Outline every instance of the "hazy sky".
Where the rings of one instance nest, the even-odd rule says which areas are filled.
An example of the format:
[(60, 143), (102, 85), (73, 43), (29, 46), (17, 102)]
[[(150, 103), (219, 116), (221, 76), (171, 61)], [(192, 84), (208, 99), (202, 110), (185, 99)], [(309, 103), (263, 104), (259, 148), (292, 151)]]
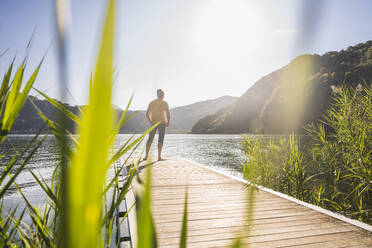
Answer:
[[(216, 0), (118, 0), (116, 35), (116, 63), (119, 73), (114, 89), (114, 104), (123, 107), (128, 101), (131, 94), (136, 93), (131, 109), (144, 109), (150, 100), (154, 98), (156, 88), (163, 88), (170, 106), (179, 106), (224, 95), (240, 96), (256, 81), (265, 75), (289, 63), (295, 56), (305, 53), (322, 53), (333, 50), (339, 50), (358, 43), (372, 39), (372, 1), (367, 0)], [(28, 69), (34, 68), (51, 44), (35, 87), (54, 97), (58, 96), (56, 57), (56, 46), (52, 0), (0, 0), (0, 53), (9, 48), (5, 56), (0, 58), (0, 76), (15, 54), (19, 60), (25, 55), (26, 44), (35, 29), (35, 36), (29, 59)], [(83, 104), (87, 102), (87, 93), (89, 74), (94, 65), (106, 0), (72, 0), (70, 4), (71, 16), (68, 48), (70, 104)]]

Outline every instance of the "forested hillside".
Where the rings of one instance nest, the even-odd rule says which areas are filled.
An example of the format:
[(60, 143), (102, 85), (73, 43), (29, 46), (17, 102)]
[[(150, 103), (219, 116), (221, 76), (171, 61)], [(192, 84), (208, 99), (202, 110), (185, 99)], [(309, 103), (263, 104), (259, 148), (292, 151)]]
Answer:
[(313, 122), (322, 118), (323, 114), (330, 104), (331, 98), (339, 86), (344, 84), (354, 88), (359, 84), (363, 85), (372, 83), (372, 41), (367, 41), (337, 52), (329, 52), (322, 55), (303, 55), (299, 56), (286, 66), (262, 78), (246, 91), (235, 103), (199, 120), (192, 128), (192, 133), (261, 133), (284, 134), (293, 132), (302, 133), (306, 124)]
[[(181, 133), (190, 132), (191, 128), (197, 120), (210, 113), (213, 113), (222, 107), (232, 104), (238, 98), (230, 96), (223, 96), (215, 99), (203, 101), (188, 105), (174, 108), (170, 110), (171, 114), (171, 125), (166, 131), (176, 133)], [(56, 108), (47, 101), (38, 99), (37, 97), (29, 96), (29, 100), (27, 100), (16, 121), (11, 131), (14, 135), (16, 133), (20, 134), (35, 133), (39, 131), (43, 126), (44, 122), (37, 112), (35, 108), (31, 103), (31, 101), (50, 119), (55, 120), (57, 112)], [(145, 111), (128, 111), (127, 116), (128, 117), (134, 114), (120, 130), (120, 133), (140, 133), (150, 127), (150, 126), (145, 116)], [(83, 108), (85, 106), (73, 106), (66, 104), (64, 104), (70, 111), (77, 115), (79, 114), (79, 108)], [(74, 132), (74, 123), (69, 120), (68, 123), (68, 127), (71, 132)], [(122, 114), (122, 110), (117, 109), (117, 113), (118, 117)]]

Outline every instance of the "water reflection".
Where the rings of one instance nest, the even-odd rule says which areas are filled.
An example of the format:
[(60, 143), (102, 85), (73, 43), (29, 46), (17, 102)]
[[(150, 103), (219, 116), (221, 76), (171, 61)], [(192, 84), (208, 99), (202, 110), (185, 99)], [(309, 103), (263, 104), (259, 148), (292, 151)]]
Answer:
[[(241, 135), (203, 135), (181, 134), (167, 134), (165, 138), (163, 152), (164, 157), (181, 157), (237, 176), (241, 176), (241, 169), (244, 159), (240, 147)], [(50, 134), (34, 155), (25, 168), (16, 179), (17, 184), (21, 187), (23, 191), (33, 204), (40, 205), (45, 199), (44, 194), (26, 168), (32, 169), (34, 173), (47, 182), (51, 179), (53, 171), (58, 162), (58, 147), (54, 137)], [(0, 146), (0, 154), (7, 154), (2, 160), (3, 165), (7, 163), (15, 151), (21, 152), (27, 143), (32, 139), (33, 135), (11, 135), (9, 139)], [(25, 205), (14, 187), (12, 187), (4, 198), (4, 206), (5, 210), (19, 204), (21, 208)], [(114, 150), (118, 149), (120, 145), (122, 145), (132, 136), (128, 134), (121, 134), (116, 138)], [(145, 142), (144, 141), (138, 149), (134, 152), (133, 156), (139, 156), (143, 150)], [(156, 142), (153, 143), (152, 150), (152, 154), (156, 155)]]

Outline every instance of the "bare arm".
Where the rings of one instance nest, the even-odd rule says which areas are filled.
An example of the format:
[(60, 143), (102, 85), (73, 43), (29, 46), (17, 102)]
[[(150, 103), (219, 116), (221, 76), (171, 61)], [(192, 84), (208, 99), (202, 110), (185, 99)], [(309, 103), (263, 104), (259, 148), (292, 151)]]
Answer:
[(151, 124), (152, 122), (152, 120), (150, 114), (151, 112), (149, 108), (148, 108), (146, 113), (146, 117)]
[(166, 126), (168, 127), (170, 123), (170, 115), (169, 106), (166, 110), (167, 122)]

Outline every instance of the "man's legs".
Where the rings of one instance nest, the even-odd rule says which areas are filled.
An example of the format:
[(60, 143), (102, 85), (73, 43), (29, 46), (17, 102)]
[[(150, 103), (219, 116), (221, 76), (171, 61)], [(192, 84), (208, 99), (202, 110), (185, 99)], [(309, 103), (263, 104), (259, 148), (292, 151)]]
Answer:
[(162, 148), (163, 145), (158, 144), (158, 161), (164, 160), (163, 159), (161, 156)]
[(164, 140), (165, 132), (165, 128), (166, 128), (165, 124), (161, 124), (158, 126), (159, 130), (158, 145), (158, 161), (164, 160), (163, 159), (161, 156), (162, 149)]
[(146, 160), (148, 157), (152, 142), (153, 142), (154, 137), (156, 133), (157, 127), (153, 129), (149, 134), (149, 135), (146, 145), (146, 154), (144, 158)]
[(151, 147), (151, 143), (147, 142), (146, 145), (146, 154), (144, 158), (144, 160), (147, 160), (149, 152)]

